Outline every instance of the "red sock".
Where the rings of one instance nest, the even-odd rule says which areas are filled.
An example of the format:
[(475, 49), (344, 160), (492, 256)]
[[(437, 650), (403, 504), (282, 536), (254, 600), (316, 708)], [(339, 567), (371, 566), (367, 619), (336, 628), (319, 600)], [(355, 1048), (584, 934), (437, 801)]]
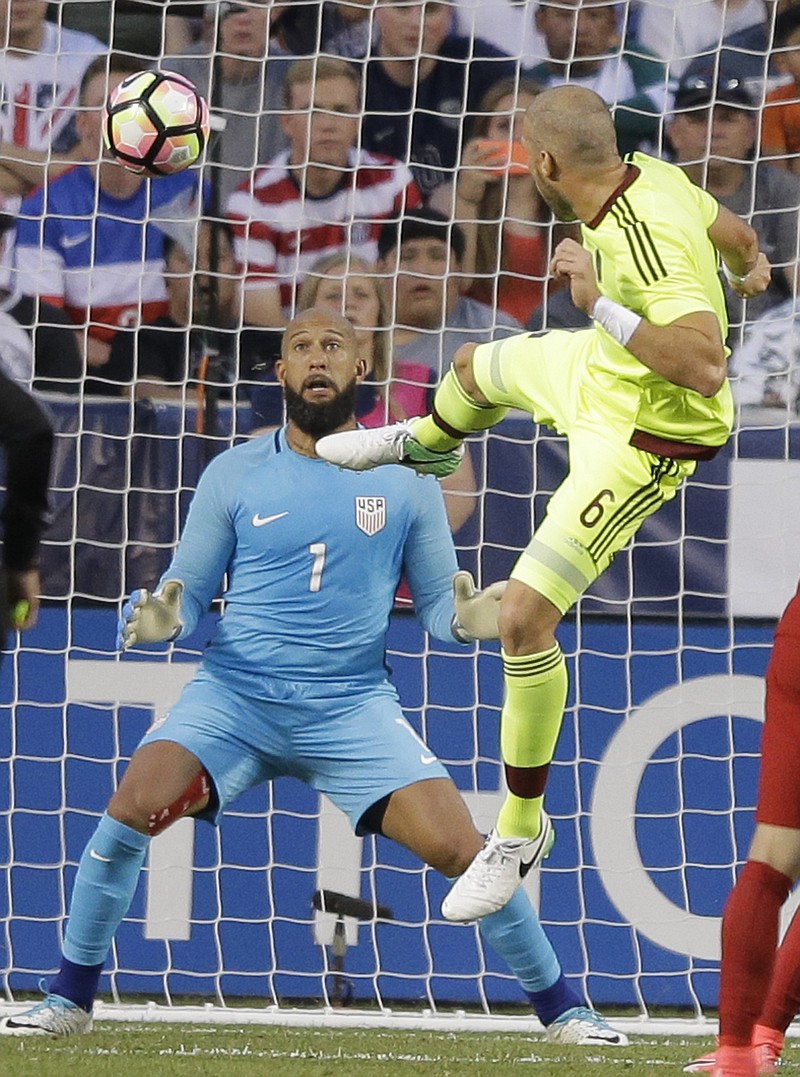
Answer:
[(759, 1024), (784, 1032), (800, 1009), (800, 915), (796, 913), (776, 954), (773, 974), (768, 995), (759, 1018)]
[(791, 880), (768, 865), (757, 861), (747, 861), (727, 902), (723, 916), (722, 939), (722, 960), (720, 990), (720, 1045), (750, 1046), (753, 1028), (758, 1020), (770, 985), (778, 939), (779, 912), (791, 889)]
[[(797, 753), (798, 735), (800, 728), (800, 664), (797, 659), (800, 642), (800, 588), (785, 610), (777, 626), (772, 654), (767, 671), (766, 714), (762, 746), (762, 769), (756, 817), (758, 821), (787, 827), (796, 831), (800, 826), (797, 768), (800, 763)], [(772, 980), (759, 1019), (759, 1024), (784, 1033), (800, 1007), (800, 917), (795, 915), (775, 958)]]

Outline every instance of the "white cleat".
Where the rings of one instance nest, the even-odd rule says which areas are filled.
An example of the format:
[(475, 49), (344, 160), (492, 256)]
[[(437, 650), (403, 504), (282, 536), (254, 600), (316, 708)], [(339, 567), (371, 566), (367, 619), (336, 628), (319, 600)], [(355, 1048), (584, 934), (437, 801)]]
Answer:
[(545, 1039), (550, 1042), (583, 1046), (609, 1046), (626, 1047), (629, 1043), (626, 1035), (612, 1028), (600, 1014), (587, 1007), (575, 1007), (562, 1014), (545, 1029)]
[(362, 471), (388, 464), (399, 464), (410, 467), (422, 474), (431, 474), (441, 479), (456, 470), (464, 453), (464, 446), (445, 452), (435, 452), (426, 448), (413, 437), (411, 424), (406, 421), (392, 425), (369, 429), (360, 429), (332, 434), (319, 439), (316, 444), (317, 455), (328, 462), (349, 470)]
[(48, 994), (42, 1002), (21, 1013), (4, 1019), (0, 1025), (0, 1034), (18, 1036), (42, 1036), (63, 1037), (90, 1032), (92, 1028), (92, 1015), (64, 997), (54, 994)]
[(497, 911), (506, 905), (529, 871), (540, 864), (550, 854), (555, 836), (549, 816), (542, 810), (540, 834), (535, 839), (517, 838), (500, 838), (493, 829), (482, 849), (449, 891), (442, 904), (442, 916), (450, 922), (467, 922), (476, 920)]

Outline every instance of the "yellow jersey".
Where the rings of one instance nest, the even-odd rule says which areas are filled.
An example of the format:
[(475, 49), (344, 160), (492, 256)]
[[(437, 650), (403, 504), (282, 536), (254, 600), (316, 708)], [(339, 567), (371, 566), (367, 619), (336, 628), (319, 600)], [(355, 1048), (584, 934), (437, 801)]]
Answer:
[[(728, 334), (728, 322), (717, 252), (707, 233), (719, 213), (719, 205), (715, 198), (694, 184), (679, 167), (638, 152), (626, 156), (627, 176), (593, 220), (581, 226), (584, 247), (592, 253), (601, 293), (661, 327), (693, 312), (709, 311), (717, 317), (723, 342)], [(675, 385), (647, 367), (596, 322), (597, 344), (586, 370), (604, 407), (635, 423), (636, 428), (665, 439), (711, 446), (724, 444), (730, 432), (735, 414), (728, 380), (714, 397), (708, 399), (690, 389)]]

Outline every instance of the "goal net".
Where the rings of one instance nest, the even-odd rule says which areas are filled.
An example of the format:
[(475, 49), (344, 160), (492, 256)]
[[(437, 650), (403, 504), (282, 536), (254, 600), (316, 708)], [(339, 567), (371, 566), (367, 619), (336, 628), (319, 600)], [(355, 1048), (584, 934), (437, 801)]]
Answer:
[[(546, 801), (558, 835), (554, 851), (528, 885), (568, 978), (592, 1005), (652, 1028), (667, 1014), (701, 1029), (717, 1002), (721, 911), (752, 836), (764, 675), (776, 618), (796, 587), (800, 524), (797, 401), (800, 330), (794, 303), (800, 181), (784, 170), (781, 208), (759, 201), (761, 103), (775, 81), (764, 44), (722, 49), (718, 38), (681, 53), (679, 4), (607, 5), (615, 29), (600, 58), (615, 63), (621, 39), (631, 62), (610, 81), (620, 129), (640, 131), (647, 151), (666, 155), (676, 77), (701, 53), (716, 80), (727, 79), (730, 59), (743, 59), (754, 150), (743, 154), (741, 208), (770, 240), (783, 294), (761, 317), (733, 308), (733, 384), (740, 408), (732, 441), (652, 519), (566, 619), (559, 636), (570, 666), (570, 695)], [(190, 210), (178, 225), (149, 203), (144, 217), (180, 244), (186, 222), (193, 231), (182, 279), (216, 280), (213, 304), (187, 286), (186, 324), (173, 320), (167, 334), (198, 324), (205, 364), (189, 364), (178, 379), (122, 376), (98, 393), (108, 352), (93, 350), (92, 314), (73, 315), (95, 381), (38, 366), (50, 318), (34, 320), (29, 378), (57, 428), (52, 524), (41, 556), (44, 602), (38, 625), (15, 641), (0, 670), (1, 968), (6, 1009), (18, 1007), (56, 968), (77, 861), (143, 732), (174, 702), (196, 667), (220, 611), (212, 610), (189, 641), (118, 655), (114, 645), (119, 605), (132, 588), (153, 585), (168, 562), (198, 478), (216, 452), (281, 420), (280, 393), (270, 373), (277, 337), (267, 332), (251, 346), (262, 361), (242, 366), (247, 334), (218, 317), (224, 298), (219, 246), (205, 258)], [(134, 901), (116, 937), (101, 984), (107, 1014), (157, 1019), (320, 1021), (333, 1014), (345, 1020), (532, 1027), (521, 988), (472, 927), (446, 924), (439, 913), (447, 882), (386, 839), (356, 838), (339, 811), (301, 783), (283, 778), (236, 801), (217, 829), (185, 819), (154, 840)], [(546, 286), (548, 256), (558, 238), (546, 216), (524, 218), (514, 163), (481, 157), (474, 140), (508, 141), (522, 94), (538, 92), (545, 55), (531, 6), (504, 0), (463, 0), (462, 5), (427, 4), (418, 55), (404, 59), (409, 103), (389, 118), (387, 144), (414, 117), (434, 118), (453, 141), (455, 160), (483, 176), (476, 188), (461, 185), (454, 163), (410, 150), (401, 158), (427, 202), (464, 227), (466, 252), (451, 251), (449, 284), (488, 320), (445, 333), (402, 321), (402, 271), (381, 273), (390, 320), (366, 328), (408, 330), (421, 354), (439, 356), (424, 378), (409, 366), (374, 370), (371, 389), (385, 406), (387, 379), (425, 396), (464, 339), (490, 339), (521, 318), (562, 325), (565, 294)], [(319, 4), (290, 4), (300, 18), (270, 31), (268, 4), (167, 5), (143, 0), (136, 4), (50, 4), (53, 43), (82, 55), (77, 80), (97, 49), (71, 34), (91, 34), (149, 65), (190, 73), (211, 103), (214, 133), (201, 174), (212, 216), (225, 217), (224, 199), (264, 161), (261, 146), (280, 154), (297, 112), (269, 81), (287, 54), (346, 56), (362, 75), (362, 107), (374, 133), (387, 108), (370, 111), (367, 61), (416, 5), (339, 3), (335, 25), (319, 22)], [(448, 646), (427, 638), (400, 599), (388, 636), (389, 663), (409, 721), (447, 766), (481, 829), (489, 830), (504, 796), (498, 743), (503, 670), (496, 645)], [(506, 577), (567, 468), (566, 442), (519, 412), (469, 444), (472, 476), (448, 497), (461, 562), (484, 584)], [(426, 75), (443, 52), (426, 50), (424, 36), (444, 11), (468, 46), (449, 63), (462, 70), (507, 60), (474, 41), (482, 33), (511, 55), (511, 80), (488, 114), (456, 97), (425, 98)], [(39, 69), (22, 68), (0, 114), (4, 144), (57, 161), (52, 143), (12, 137), (50, 107), (44, 51), (35, 51)], [(673, 66), (641, 90), (646, 52), (635, 36), (651, 22), (667, 35)], [(253, 75), (228, 32), (233, 19), (246, 39), (254, 19), (266, 20), (269, 58)], [(337, 276), (366, 274), (355, 254), (378, 234), (344, 213), (349, 241)], [(124, 327), (137, 365), (147, 349), (135, 311)], [(301, 222), (295, 227), (296, 278), (309, 275)], [(561, 65), (566, 79), (578, 77), (575, 31)], [(31, 194), (5, 203), (8, 218), (30, 214)], [(695, 163), (710, 184), (711, 133)], [(235, 287), (256, 290), (242, 272), (239, 236)], [(91, 288), (110, 271), (89, 261)], [(229, 132), (249, 131), (247, 144), (223, 142)], [(476, 190), (488, 216), (467, 209)], [(13, 265), (13, 228), (7, 233), (6, 265)], [(86, 236), (99, 236), (99, 202)], [(141, 283), (134, 308), (150, 294)], [(406, 338), (397, 331), (395, 362)]]

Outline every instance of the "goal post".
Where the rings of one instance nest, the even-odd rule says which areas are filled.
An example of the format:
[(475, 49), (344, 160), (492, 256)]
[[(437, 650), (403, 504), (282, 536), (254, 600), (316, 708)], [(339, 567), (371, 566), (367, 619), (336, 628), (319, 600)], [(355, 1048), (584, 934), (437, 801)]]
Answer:
[[(769, 627), (687, 620), (584, 617), (568, 622), (561, 637), (573, 671), (573, 689), (547, 797), (559, 837), (552, 855), (532, 883), (543, 920), (568, 974), (595, 1004), (658, 1017), (665, 1007), (682, 1010), (699, 1020), (716, 1004), (719, 913), (748, 839), (755, 783), (763, 670), (770, 643)], [(199, 995), (224, 1008), (266, 1003), (272, 1015), (315, 998), (323, 1009), (331, 1008), (334, 926), (311, 907), (321, 887), (390, 906), (394, 919), (350, 923), (342, 971), (355, 1008), (376, 1007), (387, 1014), (410, 1007), (445, 1016), (454, 1010), (503, 1015), (523, 1004), (522, 992), (496, 957), (483, 949), (475, 928), (445, 924), (438, 913), (446, 882), (384, 839), (356, 840), (338, 811), (298, 783), (283, 779), (233, 804), (219, 830), (187, 821), (155, 840), (134, 904), (115, 942), (102, 989), (114, 999), (148, 997), (162, 1003)], [(209, 621), (185, 647), (119, 659), (113, 652), (116, 610), (74, 604), (47, 605), (39, 625), (4, 665), (4, 687), (17, 695), (3, 761), (8, 773), (2, 842), (7, 873), (4, 916), (7, 998), (26, 997), (53, 968), (77, 860), (127, 760), (148, 724), (169, 705), (193, 671)], [(488, 829), (499, 805), (501, 776), (497, 760), (498, 704), (502, 690), (499, 658), (493, 647), (469, 652), (429, 643), (407, 614), (397, 614), (390, 635), (390, 659), (409, 719), (450, 769), (480, 826)]]

